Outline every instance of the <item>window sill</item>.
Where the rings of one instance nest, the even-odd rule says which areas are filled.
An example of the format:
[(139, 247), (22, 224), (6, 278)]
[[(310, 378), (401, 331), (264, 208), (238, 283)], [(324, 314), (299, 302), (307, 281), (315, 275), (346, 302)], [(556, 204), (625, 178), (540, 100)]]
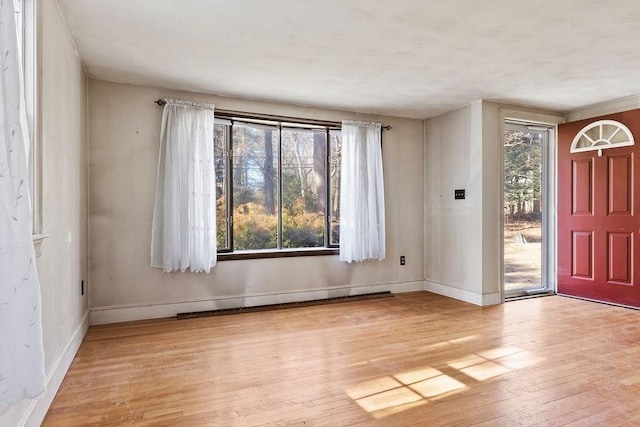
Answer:
[(48, 234), (35, 234), (37, 235), (32, 235), (32, 239), (34, 247), (35, 255), (38, 258), (41, 254), (41, 248), (43, 241), (52, 235)]
[(312, 248), (308, 249), (273, 250), (251, 251), (241, 251), (224, 253), (217, 253), (217, 259), (219, 261), (255, 259), (274, 258), (300, 257), (309, 256), (339, 255), (339, 248)]

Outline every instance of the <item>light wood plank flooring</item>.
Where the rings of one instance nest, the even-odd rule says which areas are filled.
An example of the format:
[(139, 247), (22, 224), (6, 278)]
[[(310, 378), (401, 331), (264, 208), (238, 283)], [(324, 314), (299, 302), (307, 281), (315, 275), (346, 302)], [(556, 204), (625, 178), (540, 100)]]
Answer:
[(44, 426), (114, 425), (193, 426), (204, 425), (243, 426), (266, 425), (344, 426), (351, 425), (403, 426), (640, 425), (640, 312), (632, 310), (556, 296), (510, 302), (503, 305), (482, 308), (425, 292), (400, 294), (393, 298), (187, 320), (167, 319), (91, 327), (45, 419)]

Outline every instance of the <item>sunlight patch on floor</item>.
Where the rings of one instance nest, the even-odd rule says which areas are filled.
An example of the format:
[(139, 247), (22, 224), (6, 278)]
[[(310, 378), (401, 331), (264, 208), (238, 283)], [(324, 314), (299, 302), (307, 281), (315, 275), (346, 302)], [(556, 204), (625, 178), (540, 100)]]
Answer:
[(511, 369), (493, 362), (486, 362), (478, 364), (461, 369), (460, 371), (478, 381), (482, 381), (502, 375), (511, 371)]
[[(357, 384), (345, 390), (348, 396), (362, 408), (376, 418), (380, 418), (446, 397), (470, 388), (475, 383), (484, 381), (504, 375), (514, 370), (526, 368), (539, 363), (545, 359), (528, 351), (511, 346), (493, 348), (480, 352), (472, 353), (445, 363), (442, 369), (452, 369), (460, 373), (455, 378), (432, 366), (426, 366), (368, 380)], [(462, 343), (476, 337), (472, 336), (430, 345), (430, 349)]]
[(401, 387), (404, 385), (389, 376), (385, 376), (364, 382), (346, 390), (348, 396), (353, 399), (356, 400), (394, 389)]
[(400, 405), (417, 402), (422, 400), (422, 397), (418, 394), (405, 387), (400, 387), (369, 396), (356, 400), (357, 403), (365, 410), (370, 413)]
[(430, 367), (426, 367), (395, 374), (394, 373), (394, 377), (405, 385), (409, 385), (417, 382), (442, 375), (442, 372), (436, 369)]
[(460, 370), (464, 368), (482, 363), (486, 361), (486, 359), (479, 356), (475, 354), (471, 354), (461, 358), (459, 358), (449, 362), (447, 362), (447, 365), (455, 369)]
[(425, 398), (429, 398), (444, 395), (454, 391), (458, 391), (467, 387), (463, 383), (447, 375), (441, 375), (436, 377), (429, 379), (410, 385), (410, 388), (416, 391)]

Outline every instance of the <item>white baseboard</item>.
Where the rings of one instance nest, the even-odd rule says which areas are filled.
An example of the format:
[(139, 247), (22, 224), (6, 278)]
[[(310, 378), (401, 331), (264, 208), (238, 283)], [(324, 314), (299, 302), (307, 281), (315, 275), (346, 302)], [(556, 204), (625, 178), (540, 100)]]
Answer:
[(501, 293), (497, 293), (483, 294), (482, 297), (482, 306), (497, 305), (503, 303)]
[(46, 378), (46, 391), (41, 398), (31, 401), (19, 425), (29, 426), (40, 426), (78, 350), (89, 328), (89, 311), (87, 310), (76, 329), (75, 329), (58, 357), (54, 362)]
[(424, 281), (404, 282), (335, 288), (306, 290), (297, 292), (270, 294), (265, 294), (215, 298), (204, 300), (158, 304), (99, 307), (92, 308), (90, 314), (90, 324), (93, 325), (152, 319), (157, 318), (172, 317), (179, 313), (247, 307), (314, 300), (389, 291), (395, 293), (418, 291), (424, 290)]
[(480, 294), (469, 291), (438, 283), (429, 281), (425, 281), (425, 290), (441, 295), (477, 305), (482, 306), (501, 304), (501, 297), (500, 293)]

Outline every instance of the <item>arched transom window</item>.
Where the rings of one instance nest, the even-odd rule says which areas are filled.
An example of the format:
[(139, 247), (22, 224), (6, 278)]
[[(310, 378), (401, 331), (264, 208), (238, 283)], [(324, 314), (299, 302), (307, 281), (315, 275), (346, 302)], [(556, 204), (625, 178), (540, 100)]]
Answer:
[(628, 127), (618, 121), (610, 120), (601, 120), (592, 123), (586, 126), (577, 134), (572, 143), (570, 152), (575, 153), (595, 150), (599, 151), (605, 149), (634, 145), (634, 139), (632, 134)]

